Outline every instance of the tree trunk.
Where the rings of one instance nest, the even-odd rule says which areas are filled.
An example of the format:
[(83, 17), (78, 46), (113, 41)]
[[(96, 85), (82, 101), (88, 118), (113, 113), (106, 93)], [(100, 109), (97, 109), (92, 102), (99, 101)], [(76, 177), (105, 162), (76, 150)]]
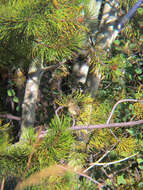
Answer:
[(24, 135), (26, 131), (29, 127), (34, 127), (35, 117), (35, 112), (38, 95), (39, 88), (40, 82), (42, 75), (43, 74), (41, 61), (38, 59), (34, 59), (31, 63), (29, 67), (28, 77), (25, 90), (24, 100), (22, 106), (22, 114), (21, 127), (21, 131), (20, 140), (23, 140), (24, 136)]

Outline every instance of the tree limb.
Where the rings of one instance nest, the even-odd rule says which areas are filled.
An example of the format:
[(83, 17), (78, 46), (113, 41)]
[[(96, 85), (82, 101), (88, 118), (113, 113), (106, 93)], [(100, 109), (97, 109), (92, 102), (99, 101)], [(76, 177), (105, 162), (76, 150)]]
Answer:
[(15, 116), (11, 114), (0, 114), (0, 118), (7, 118), (8, 119), (20, 121), (21, 119), (21, 117)]
[(122, 127), (126, 127), (133, 126), (143, 124), (143, 120), (140, 120), (136, 121), (124, 122), (118, 123), (104, 124), (91, 125), (85, 126), (83, 125), (79, 126), (75, 126), (67, 129), (75, 131), (76, 130), (90, 130), (95, 129), (110, 128)]

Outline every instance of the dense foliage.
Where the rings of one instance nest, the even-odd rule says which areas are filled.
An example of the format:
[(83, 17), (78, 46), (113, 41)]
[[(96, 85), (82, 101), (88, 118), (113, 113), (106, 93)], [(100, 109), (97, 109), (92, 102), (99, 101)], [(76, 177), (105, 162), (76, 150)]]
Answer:
[[(112, 45), (111, 49), (105, 53), (100, 49), (95, 52), (88, 52), (91, 58), (90, 63), (92, 66), (91, 72), (97, 71), (101, 71), (102, 79), (98, 91), (95, 98), (91, 97), (87, 87), (76, 84), (76, 79), (72, 72), (72, 66), (76, 61), (83, 62), (86, 58), (82, 55), (78, 56), (81, 49), (89, 48), (87, 41), (87, 37), (89, 32), (88, 23), (90, 16), (88, 9), (88, 0), (47, 0), (43, 1), (39, 0), (13, 0), (0, 0), (0, 109), (0, 179), (1, 189), (33, 189), (82, 189), (80, 190), (89, 189), (143, 189), (143, 140), (143, 124), (136, 126), (123, 128), (117, 127), (113, 129), (109, 128), (73, 131), (69, 128), (76, 126), (85, 126), (99, 124), (119, 123), (123, 122), (143, 120), (143, 75), (143, 7), (139, 8), (133, 18), (126, 26)], [(30, 127), (25, 135), (24, 141), (19, 141), (20, 129), (20, 123), (24, 91), (28, 77), (28, 67), (34, 57), (39, 57), (42, 61), (43, 67), (64, 63), (57, 68), (50, 71), (46, 70), (41, 80), (38, 99), (36, 105), (36, 113), (35, 128)], [(125, 12), (137, 1), (124, 1), (120, 0), (120, 8), (124, 8)], [(108, 121), (110, 113), (115, 103), (123, 99), (124, 101), (117, 106), (109, 122)]]

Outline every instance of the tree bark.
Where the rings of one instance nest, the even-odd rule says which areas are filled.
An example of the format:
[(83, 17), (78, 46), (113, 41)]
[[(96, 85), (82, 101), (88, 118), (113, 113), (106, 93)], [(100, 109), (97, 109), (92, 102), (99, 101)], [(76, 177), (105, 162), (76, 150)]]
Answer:
[(29, 127), (34, 127), (35, 117), (35, 112), (38, 95), (39, 87), (41, 78), (43, 74), (41, 60), (39, 59), (33, 59), (29, 67), (27, 83), (26, 84), (24, 99), (22, 106), (22, 110), (21, 127), (21, 131), (20, 140), (22, 140), (26, 131)]
[[(119, 4), (120, 4), (119, 0), (105, 0), (104, 4), (101, 3), (104, 3), (100, 0), (91, 0), (89, 4), (89, 10), (91, 13), (91, 21), (89, 21), (90, 37), (91, 44), (92, 44), (94, 48), (92, 48), (93, 52), (94, 50), (97, 57), (98, 55), (96, 51), (100, 53), (99, 58), (99, 60), (103, 53), (104, 54), (106, 55), (112, 44), (120, 32), (124, 27), (125, 25), (131, 18), (135, 13), (138, 8), (140, 7), (143, 2), (143, 0), (138, 0), (138, 2), (131, 8), (127, 14), (123, 16), (123, 12), (122, 15), (119, 11)], [(90, 73), (90, 68), (87, 79), (87, 84), (89, 84), (89, 87), (92, 97), (96, 97), (95, 96), (97, 92), (102, 78), (98, 68), (97, 69), (97, 73), (95, 70), (95, 73)], [(96, 20), (99, 19), (99, 11), (101, 11), (101, 6), (103, 10), (102, 9), (101, 22)], [(93, 24), (93, 22), (97, 23), (99, 22), (99, 24)]]

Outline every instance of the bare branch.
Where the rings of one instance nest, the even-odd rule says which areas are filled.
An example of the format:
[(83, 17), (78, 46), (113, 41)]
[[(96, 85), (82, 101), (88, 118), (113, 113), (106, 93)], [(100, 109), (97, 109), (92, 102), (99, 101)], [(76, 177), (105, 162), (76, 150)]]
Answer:
[(104, 124), (93, 125), (83, 126), (85, 125), (77, 126), (69, 128), (67, 129), (75, 131), (76, 130), (90, 130), (95, 129), (110, 128), (122, 127), (126, 127), (133, 126), (143, 124), (143, 120), (140, 120), (136, 121), (124, 122), (118, 123)]
[(87, 172), (87, 169), (89, 170), (90, 169), (95, 166), (102, 166), (106, 167), (110, 165), (111, 165), (125, 161), (137, 155), (139, 153), (135, 153), (137, 154), (134, 154), (130, 156), (123, 159), (121, 159), (116, 161), (105, 163), (98, 163), (100, 162), (91, 163), (91, 166), (90, 167), (86, 169)]
[(135, 13), (138, 8), (140, 7), (143, 2), (143, 0), (138, 0), (138, 1), (129, 11), (123, 18), (118, 25), (119, 32), (122, 30), (125, 25), (131, 18)]
[(97, 162), (98, 163), (102, 160), (115, 148), (118, 143), (118, 141), (111, 149), (106, 151), (104, 155), (96, 162), (91, 165), (91, 166), (84, 170), (84, 172), (86, 172), (90, 169), (94, 167), (96, 164), (97, 166)]
[(21, 117), (15, 116), (11, 114), (0, 114), (0, 118), (7, 118), (8, 119), (20, 121), (21, 119)]
[(143, 102), (143, 100), (129, 99), (122, 99), (124, 100), (120, 100), (114, 105), (109, 117), (107, 121), (107, 123), (108, 125), (110, 121), (113, 114), (115, 110), (115, 109), (119, 103), (128, 102)]

